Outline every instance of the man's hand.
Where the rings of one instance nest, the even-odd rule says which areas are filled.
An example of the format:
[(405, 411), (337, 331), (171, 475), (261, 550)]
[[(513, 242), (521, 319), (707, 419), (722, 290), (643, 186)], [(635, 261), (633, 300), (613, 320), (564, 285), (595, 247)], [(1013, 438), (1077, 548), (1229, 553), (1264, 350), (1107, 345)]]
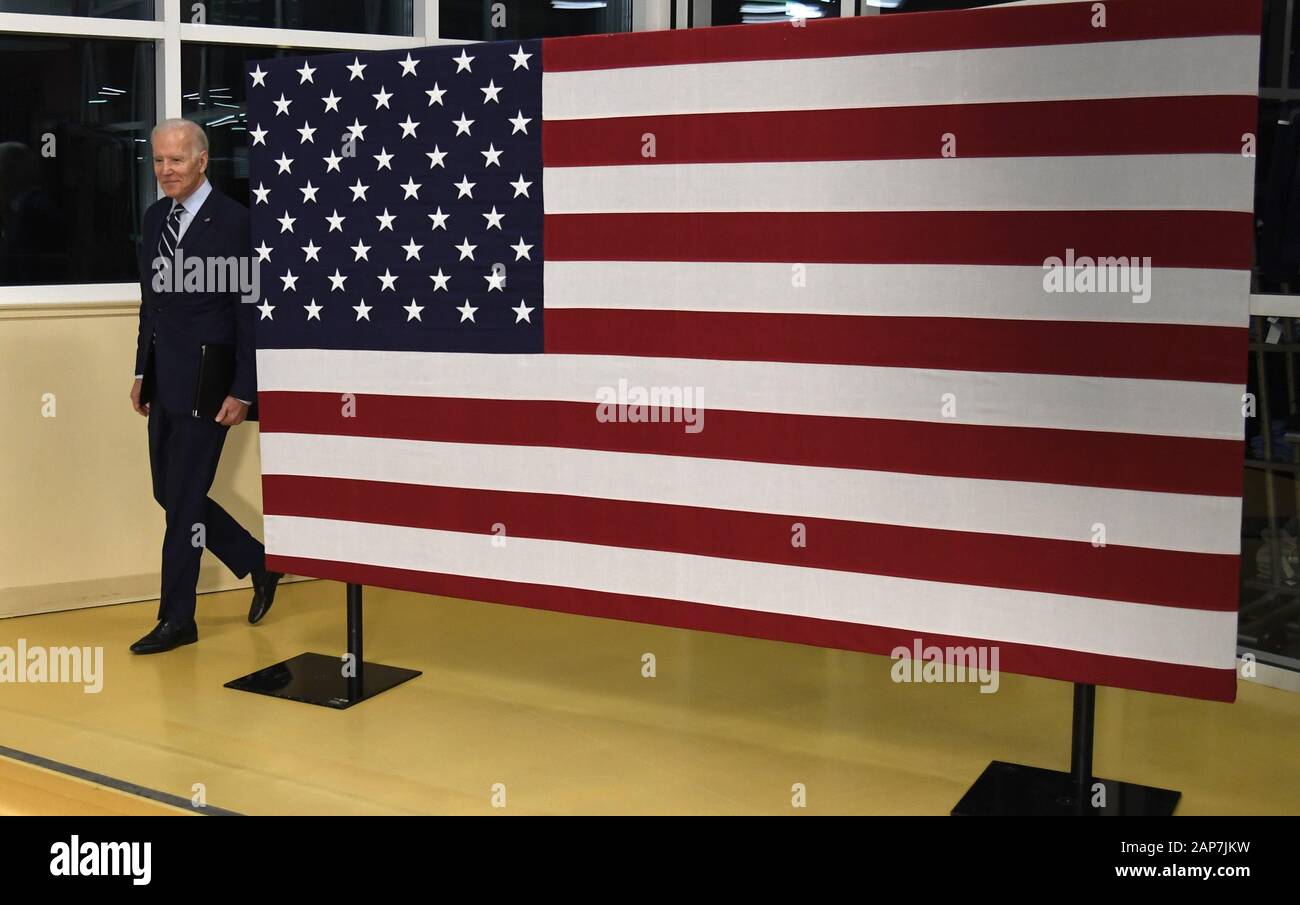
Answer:
[(215, 420), (220, 423), (227, 426), (236, 426), (245, 420), (249, 406), (233, 397), (227, 395), (220, 410), (217, 414)]
[(149, 415), (150, 403), (141, 404), (142, 379), (135, 379), (130, 392), (130, 397), (133, 409), (140, 415), (145, 416)]

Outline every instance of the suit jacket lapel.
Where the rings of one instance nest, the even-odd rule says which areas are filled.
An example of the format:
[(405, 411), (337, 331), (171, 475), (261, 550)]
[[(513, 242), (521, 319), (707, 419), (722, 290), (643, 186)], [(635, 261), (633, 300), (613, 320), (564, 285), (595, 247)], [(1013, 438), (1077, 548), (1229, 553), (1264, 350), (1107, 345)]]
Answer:
[[(145, 254), (143, 264), (143, 272), (149, 274), (151, 286), (153, 277), (156, 273), (155, 264), (158, 254), (158, 247), (166, 219), (166, 213), (164, 208), (164, 213), (160, 216), (155, 217), (155, 224), (147, 229), (143, 238)], [(153, 293), (153, 297), (161, 301), (162, 294)]]
[(211, 196), (200, 209), (185, 231), (179, 242), (181, 248), (192, 249), (196, 247), (199, 238), (212, 221), (213, 213), (208, 204), (211, 200)]
[(150, 265), (157, 256), (159, 243), (161, 239), (162, 232), (167, 216), (165, 209), (162, 214), (156, 218), (155, 225), (150, 229), (146, 238), (147, 259)]

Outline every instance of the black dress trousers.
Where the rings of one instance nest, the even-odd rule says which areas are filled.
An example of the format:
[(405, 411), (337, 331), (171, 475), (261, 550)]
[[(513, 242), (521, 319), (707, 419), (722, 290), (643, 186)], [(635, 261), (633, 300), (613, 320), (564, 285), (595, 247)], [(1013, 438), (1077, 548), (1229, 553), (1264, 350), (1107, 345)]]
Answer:
[(264, 546), (208, 495), (216, 472), (228, 427), (209, 419), (171, 412), (154, 403), (148, 415), (148, 436), (154, 497), (166, 512), (166, 527), (163, 543), (159, 620), (189, 621), (194, 618), (200, 561), (204, 547), (212, 551), (237, 577), (244, 577), (264, 563)]

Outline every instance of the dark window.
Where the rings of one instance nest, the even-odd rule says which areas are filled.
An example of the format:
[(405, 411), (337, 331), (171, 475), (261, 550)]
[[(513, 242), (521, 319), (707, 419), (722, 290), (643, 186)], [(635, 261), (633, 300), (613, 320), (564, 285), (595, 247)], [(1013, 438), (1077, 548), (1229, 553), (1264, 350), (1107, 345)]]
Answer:
[[(713, 26), (788, 21), (794, 17), (811, 18), (826, 18), (839, 17), (841, 4), (836, 0), (806, 0), (796, 3), (789, 3), (784, 0), (698, 0), (694, 22), (695, 27), (708, 24)], [(707, 13), (709, 17), (708, 22), (702, 21)]]
[(138, 277), (134, 252), (143, 209), (157, 197), (147, 140), (154, 121), (155, 95), (154, 70), (155, 51), (153, 42), (0, 35), (0, 84), (6, 85), (4, 102), (0, 106), (0, 285), (135, 281)]
[(611, 33), (631, 31), (631, 0), (504, 0), (439, 0), (439, 37), (475, 40), (517, 39)]
[(1246, 465), (1243, 489), (1241, 583), (1238, 645), (1253, 650), (1261, 662), (1300, 670), (1300, 555), (1296, 548), (1300, 530), (1300, 416), (1300, 388), (1297, 381), (1296, 353), (1300, 350), (1300, 326), (1295, 319), (1283, 317), (1252, 317), (1248, 390), (1255, 398), (1256, 412), (1246, 419)]
[(249, 78), (245, 65), (255, 60), (310, 55), (319, 51), (238, 45), (185, 43), (182, 47), (181, 73), (182, 115), (202, 125), (209, 139), (209, 163), (206, 175), (215, 188), (246, 205), (251, 204), (248, 181), (248, 132), (246, 94)]
[(1287, 8), (1289, 0), (1264, 0), (1262, 11), (1261, 50), (1260, 59), (1260, 86), (1266, 88), (1279, 88), (1283, 86), (1282, 67), (1286, 34), (1285, 23)]
[(155, 18), (155, 0), (0, 0), (0, 12), (13, 13), (83, 16), (124, 19), (151, 20)]
[(1300, 120), (1300, 101), (1285, 102), (1261, 99), (1260, 106), (1256, 167), (1255, 207), (1257, 232), (1255, 277), (1255, 291), (1266, 293), (1295, 293), (1300, 291)]
[[(1300, 88), (1300, 5), (1295, 4), (1293, 0), (1289, 10), (1291, 30), (1286, 54), (1288, 61), (1288, 77), (1289, 87), (1293, 89)], [(1282, 5), (1277, 0), (1273, 2), (1274, 7)], [(1278, 30), (1282, 30), (1282, 26), (1278, 26)]]
[(926, 12), (965, 9), (1004, 4), (1008, 0), (896, 0), (881, 0), (880, 4), (882, 13), (913, 12)]
[[(203, 5), (206, 24), (280, 28), (393, 35), (412, 35), (412, 0), (207, 0)], [(181, 16), (183, 21), (200, 22), (190, 0), (183, 0)]]

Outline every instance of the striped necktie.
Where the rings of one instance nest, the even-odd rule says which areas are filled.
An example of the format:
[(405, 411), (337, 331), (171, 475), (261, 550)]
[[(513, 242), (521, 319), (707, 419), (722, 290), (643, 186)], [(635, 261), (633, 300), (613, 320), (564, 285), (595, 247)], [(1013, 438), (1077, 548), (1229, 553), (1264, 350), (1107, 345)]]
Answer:
[(161, 234), (158, 247), (158, 256), (168, 263), (172, 260), (179, 237), (180, 216), (186, 211), (178, 201), (173, 207), (168, 217)]

